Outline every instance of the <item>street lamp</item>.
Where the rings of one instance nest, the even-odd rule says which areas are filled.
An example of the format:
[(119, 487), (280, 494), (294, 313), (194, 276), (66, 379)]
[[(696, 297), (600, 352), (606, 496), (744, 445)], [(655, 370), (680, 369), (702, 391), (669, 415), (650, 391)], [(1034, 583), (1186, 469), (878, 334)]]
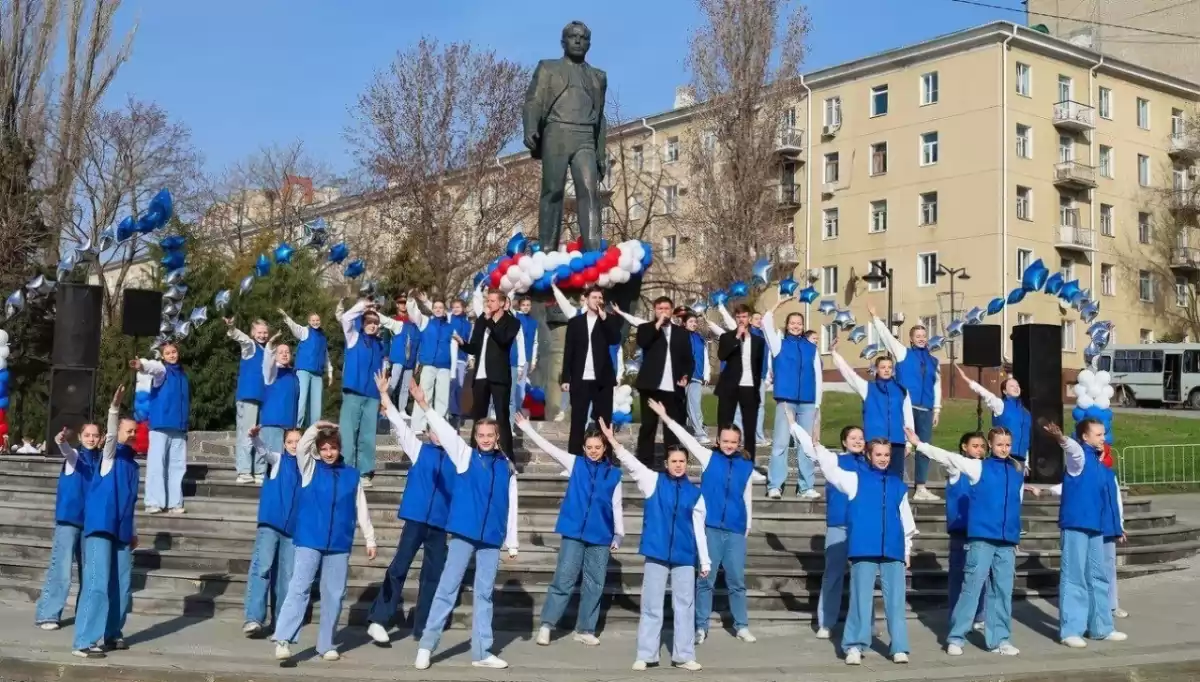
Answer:
[(889, 267), (881, 268), (878, 262), (872, 262), (870, 272), (862, 277), (863, 280), (874, 285), (886, 284), (888, 292), (887, 307), (887, 326), (889, 330), (893, 330), (893, 270)]
[[(935, 273), (936, 277), (946, 276), (950, 278), (950, 320), (953, 321), (957, 312), (955, 308), (955, 279), (964, 280), (969, 280), (970, 276), (965, 267), (961, 268), (952, 268), (940, 263)], [(956, 344), (950, 341), (950, 351), (951, 379), (949, 392), (950, 397), (954, 397), (955, 391), (954, 392), (955, 383), (953, 380), (953, 371), (956, 361)]]

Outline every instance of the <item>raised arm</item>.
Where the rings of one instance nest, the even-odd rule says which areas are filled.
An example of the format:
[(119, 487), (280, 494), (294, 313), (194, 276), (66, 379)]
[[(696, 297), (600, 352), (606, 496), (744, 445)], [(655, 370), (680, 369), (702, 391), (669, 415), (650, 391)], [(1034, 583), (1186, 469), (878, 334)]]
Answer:
[(482, 286), (473, 289), (471, 305), (477, 320), (482, 318), (484, 316), (485, 308), (484, 303), (485, 299), (484, 290)]
[(827, 482), (852, 499), (856, 496), (858, 479), (856, 472), (846, 471), (839, 466), (837, 457), (822, 445), (818, 443), (814, 443), (810, 435), (798, 424), (792, 421), (791, 426), (792, 434), (800, 445), (806, 456), (817, 462), (823, 475)]
[(311, 481), (316, 465), (316, 439), (319, 429), (326, 423), (318, 422), (310, 426), (302, 435), (297, 447), (297, 465), (301, 473), (302, 487), (306, 487)]
[[(1003, 400), (990, 392), (978, 383), (966, 377), (965, 372), (958, 368), (959, 373), (966, 381), (971, 391), (982, 398), (982, 399), (995, 416), (1000, 416), (1004, 411), (1005, 406)], [(935, 396), (940, 394), (935, 387)]]
[(406, 302), (406, 313), (412, 323), (416, 325), (417, 329), (423, 331), (428, 323), (428, 319), (422, 310), (415, 296), (410, 296)]
[(103, 443), (102, 457), (106, 460), (112, 460), (115, 456), (117, 436), (120, 421), (119, 410), (125, 390), (124, 385), (121, 385), (114, 395), (108, 414), (105, 436)]
[(868, 384), (866, 380), (859, 376), (854, 371), (840, 354), (831, 349), (830, 354), (833, 359), (835, 366), (841, 374), (844, 380), (861, 398), (865, 400), (867, 396)]
[(354, 323), (360, 319), (364, 312), (366, 307), (365, 301), (359, 301), (343, 314), (340, 321), (344, 332), (346, 348), (350, 348), (356, 345), (358, 339), (359, 333)]
[(385, 414), (392, 428), (393, 433), (402, 451), (416, 464), (421, 450), (422, 444), (408, 423), (404, 421), (400, 412), (391, 401), (388, 390), (389, 386), (388, 378), (382, 369), (375, 376), (376, 386), (379, 390), (381, 403), (384, 407)]
[(658, 479), (658, 474), (648, 468), (618, 442), (610, 425), (601, 417), (597, 422), (598, 427), (612, 448), (615, 455), (620, 462), (630, 473), (635, 483), (644, 497), (648, 498), (654, 493)]
[(518, 485), (517, 476), (515, 473), (510, 476), (508, 490), (508, 495), (509, 501), (505, 544), (509, 552), (510, 557), (516, 557), (519, 549), (518, 528)]
[(631, 314), (615, 306), (613, 306), (615, 312), (623, 318), (631, 325), (636, 327), (648, 322), (648, 320)]
[(728, 310), (725, 304), (720, 304), (717, 308), (724, 325), (728, 331), (732, 331), (737, 328), (737, 324), (734, 318)]
[(775, 327), (774, 318), (774, 308), (764, 313), (761, 324), (765, 340), (767, 344), (771, 356), (776, 356), (782, 351), (782, 339), (778, 331)]
[(1081, 474), (1085, 465), (1085, 454), (1080, 444), (1072, 438), (1067, 437), (1058, 425), (1052, 422), (1044, 424), (1042, 428), (1057, 441), (1064, 451), (1066, 474), (1072, 476), (1077, 476)]
[(239, 344), (241, 356), (242, 360), (252, 358), (256, 351), (255, 342), (246, 334), (232, 325), (232, 320), (227, 320), (228, 327), (227, 336)]
[(381, 327), (389, 331), (392, 335), (397, 335), (401, 333), (404, 326), (404, 322), (380, 313), (379, 316)]
[(288, 316), (286, 312), (281, 309), (279, 311), (284, 322), (295, 338), (299, 341), (305, 341), (308, 337), (309, 331), (309, 327), (300, 325), (298, 324)]
[(568, 474), (572, 471), (577, 458), (576, 456), (552, 444), (533, 428), (532, 423), (519, 412), (514, 417), (517, 426), (536, 446), (556, 461)]
[(274, 383), (278, 373), (275, 353), (274, 336), (264, 349), (263, 358), (263, 364), (262, 368), (264, 383), (269, 386)]
[(702, 496), (697, 501), (692, 513), (692, 522), (701, 574), (707, 574), (711, 569), (711, 562), (707, 544), (706, 526), (706, 506)]
[(649, 400), (647, 404), (658, 416), (677, 438), (682, 445), (700, 462), (702, 469), (707, 469), (712, 455), (712, 451), (698, 442), (686, 428), (671, 418), (662, 404), (655, 400)]
[(906, 357), (907, 349), (891, 332), (887, 324), (876, 315), (873, 306), (869, 310), (872, 318), (871, 322), (876, 330), (878, 338), (895, 360), (896, 363), (902, 362)]
[(915, 429), (915, 423), (912, 414), (911, 396), (906, 393), (903, 401), (902, 412), (902, 417), (905, 430), (906, 429)]
[(153, 386), (159, 386), (165, 381), (166, 375), (166, 371), (165, 364), (160, 361), (145, 359), (139, 359), (137, 370), (151, 377), (151, 382)]
[(966, 457), (937, 447), (931, 444), (922, 442), (918, 439), (914, 431), (910, 427), (905, 430), (908, 441), (920, 452), (941, 465), (951, 472), (956, 471), (966, 475), (970, 483), (974, 484), (978, 482), (982, 473), (982, 461)]
[(575, 317), (578, 313), (579, 309), (575, 307), (555, 283), (552, 283), (551, 286), (555, 299), (563, 315), (568, 319)]

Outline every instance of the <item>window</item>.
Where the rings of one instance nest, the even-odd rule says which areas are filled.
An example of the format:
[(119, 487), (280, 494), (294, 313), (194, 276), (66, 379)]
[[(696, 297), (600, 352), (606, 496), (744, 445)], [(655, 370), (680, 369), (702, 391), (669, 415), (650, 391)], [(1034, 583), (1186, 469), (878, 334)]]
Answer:
[(831, 352), (831, 347), (838, 334), (838, 326), (834, 324), (829, 324), (821, 326), (820, 347), (821, 354), (827, 354)]
[(1180, 193), (1187, 190), (1187, 181), (1188, 171), (1181, 169), (1174, 169), (1172, 173), (1172, 188), (1175, 192)]
[(1017, 94), (1022, 95), (1027, 97), (1031, 96), (1031, 67), (1025, 63), (1016, 62), (1016, 73), (1015, 86)]
[(664, 185), (664, 207), (665, 213), (669, 215), (677, 212), (679, 196), (678, 186), (674, 185)]
[[(717, 145), (717, 133), (713, 131), (709, 130), (701, 133), (701, 145), (704, 152), (711, 155), (716, 149)], [(789, 135), (794, 131), (794, 123), (793, 126), (785, 127), (782, 132)], [(794, 120), (794, 109), (789, 111), (791, 112)]]
[(1016, 325), (1024, 325), (1031, 324), (1035, 321), (1032, 313), (1018, 313)]
[(640, 220), (645, 216), (645, 205), (643, 199), (640, 194), (635, 194), (632, 195), (629, 206), (629, 214), (631, 219)]
[(1150, 185), (1150, 167), (1149, 158), (1147, 155), (1139, 154), (1137, 155), (1138, 171), (1138, 180), (1140, 186), (1147, 187)]
[(1059, 135), (1059, 163), (1068, 163), (1074, 161), (1074, 139), (1069, 135)]
[(1171, 112), (1171, 136), (1176, 137), (1183, 136), (1185, 133), (1185, 122), (1184, 113), (1182, 109), (1173, 108)]
[(921, 105), (936, 104), (939, 100), (939, 81), (937, 71), (924, 74), (921, 77)]
[(1075, 279), (1074, 261), (1067, 257), (1060, 258), (1060, 271), (1065, 281), (1070, 281)]
[(1078, 212), (1073, 198), (1069, 196), (1060, 194), (1060, 225), (1072, 227), (1079, 227)]
[[(1144, 344), (1150, 344), (1154, 342), (1154, 335), (1152, 330), (1146, 329), (1139, 329), (1139, 343)], [(1156, 371), (1161, 371), (1161, 362), (1157, 363), (1160, 368)]]
[(1075, 331), (1075, 321), (1064, 321), (1061, 323), (1062, 337), (1062, 351), (1067, 352), (1074, 352), (1076, 348)]
[[(882, 274), (886, 274), (887, 270), (887, 260), (873, 260), (869, 262), (869, 272)], [(872, 282), (868, 284), (868, 291), (881, 291), (887, 288), (887, 279), (885, 278), (878, 282)]]
[(1098, 113), (1101, 118), (1108, 119), (1112, 119), (1112, 94), (1111, 89), (1104, 87), (1099, 87), (1098, 98)]
[(1071, 77), (1059, 74), (1058, 79), (1058, 102), (1067, 102), (1072, 100), (1072, 81)]
[(919, 317), (919, 324), (925, 328), (929, 337), (932, 337), (938, 334), (940, 329), (937, 315), (929, 315)]
[(1102, 177), (1113, 178), (1113, 169), (1112, 150), (1111, 146), (1099, 145), (1099, 172)]
[(824, 125), (832, 128), (836, 128), (840, 127), (841, 121), (841, 97), (833, 97), (824, 100)]
[(631, 148), (631, 158), (633, 169), (637, 171), (642, 171), (644, 166), (644, 149), (642, 145), (636, 145)]
[(1023, 158), (1033, 158), (1032, 131), (1031, 126), (1021, 124), (1017, 124), (1016, 129), (1016, 152), (1018, 157)]
[(936, 284), (938, 265), (937, 252), (918, 253), (917, 274), (917, 285), (920, 287), (932, 286)]
[(1115, 234), (1113, 220), (1113, 206), (1106, 204), (1100, 204), (1100, 230), (1102, 236), (1113, 237)]
[(871, 176), (887, 174), (887, 142), (882, 142), (870, 145), (871, 157)]
[(1100, 276), (1101, 284), (1101, 291), (1104, 296), (1115, 296), (1115, 278), (1114, 267), (1112, 264), (1102, 263)]
[(1018, 186), (1016, 193), (1016, 214), (1018, 219), (1025, 220), (1032, 220), (1032, 213), (1033, 191), (1027, 187)]
[(675, 260), (677, 253), (677, 235), (669, 235), (662, 238), (662, 246), (661, 251), (666, 261), (671, 262)]
[(1138, 212), (1138, 239), (1140, 244), (1150, 244), (1152, 233), (1150, 222), (1150, 214), (1146, 212)]
[(871, 87), (871, 101), (870, 116), (873, 117), (886, 115), (888, 112), (888, 86), (885, 85)]
[(1016, 276), (1019, 281), (1022, 278), (1023, 274), (1033, 262), (1033, 251), (1029, 249), (1018, 248), (1016, 254)]
[(833, 239), (838, 237), (839, 233), (839, 212), (837, 208), (832, 208), (823, 210), (823, 239)]
[(870, 202), (870, 214), (869, 233), (881, 233), (887, 230), (887, 200), (879, 200)]
[(936, 191), (920, 194), (920, 225), (924, 226), (935, 225), (938, 220), (938, 195)]
[(1150, 104), (1148, 100), (1141, 98), (1137, 98), (1136, 102), (1137, 122), (1138, 127), (1146, 130), (1150, 130)]
[(1175, 279), (1175, 298), (1177, 307), (1184, 308), (1188, 306), (1188, 282), (1186, 277), (1177, 275)]
[(925, 166), (938, 163), (938, 132), (929, 132), (921, 134), (920, 138), (921, 146), (921, 165)]
[(1139, 300), (1143, 302), (1153, 302), (1153, 277), (1151, 272), (1147, 270), (1139, 270), (1138, 274), (1139, 290)]
[(837, 294), (839, 290), (838, 266), (827, 266), (822, 269), (822, 294), (827, 296)]
[(839, 154), (835, 152), (825, 154), (824, 159), (824, 183), (836, 183), (839, 179)]
[(677, 136), (668, 137), (665, 152), (665, 161), (668, 163), (678, 162), (680, 157), (679, 138)]

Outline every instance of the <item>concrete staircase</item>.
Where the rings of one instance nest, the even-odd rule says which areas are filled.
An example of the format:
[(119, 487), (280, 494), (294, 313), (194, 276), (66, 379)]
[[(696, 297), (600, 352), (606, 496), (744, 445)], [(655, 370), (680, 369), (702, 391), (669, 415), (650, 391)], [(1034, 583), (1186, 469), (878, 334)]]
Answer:
[[(134, 612), (164, 616), (212, 617), (240, 621), (254, 532), (259, 487), (235, 484), (231, 433), (193, 433), (185, 485), (186, 515), (136, 515), (140, 546), (135, 553)], [(823, 568), (824, 501), (806, 502), (789, 495), (782, 500), (768, 501), (761, 486), (754, 499), (754, 527), (748, 541), (748, 598), (753, 622), (809, 622), (815, 609)], [(560, 538), (553, 531), (566, 480), (549, 457), (526, 449), (518, 443), (515, 459), (521, 471), (520, 558), (501, 565), (495, 602), (497, 628), (526, 631), (534, 628), (554, 570)], [(61, 461), (53, 457), (0, 457), (0, 599), (37, 600), (54, 530), (54, 494)], [(361, 624), (394, 551), (401, 527), (395, 513), (405, 485), (406, 464), (389, 438), (381, 438), (380, 461), (374, 487), (367, 492), (379, 544), (379, 558), (369, 563), (359, 544), (353, 555), (343, 620)], [(1125, 507), (1129, 543), (1118, 548), (1121, 578), (1173, 570), (1172, 562), (1200, 550), (1200, 528), (1179, 524), (1172, 513), (1154, 510), (1150, 498), (1126, 498)], [(1024, 503), (1023, 524), (1027, 533), (1019, 547), (1015, 591), (1016, 598), (1054, 596), (1059, 562), (1057, 499), (1029, 499)], [(913, 503), (919, 530), (908, 585), (911, 614), (941, 606), (945, 601), (948, 549), (943, 503)], [(633, 627), (637, 617), (643, 562), (636, 552), (640, 538), (642, 500), (632, 483), (625, 482), (627, 536), (609, 566), (605, 597), (607, 626)], [(469, 623), (472, 595), (468, 586), (455, 613), (455, 624)], [(415, 604), (419, 558), (405, 587), (405, 609)], [(546, 422), (542, 432), (554, 442), (566, 442), (565, 426)], [(719, 613), (727, 608), (720, 580), (714, 607)]]

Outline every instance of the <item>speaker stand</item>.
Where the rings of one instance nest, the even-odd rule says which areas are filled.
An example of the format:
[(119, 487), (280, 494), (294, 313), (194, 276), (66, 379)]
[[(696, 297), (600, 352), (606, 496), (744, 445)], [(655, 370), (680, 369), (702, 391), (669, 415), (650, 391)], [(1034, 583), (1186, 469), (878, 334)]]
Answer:
[[(982, 432), (983, 418), (983, 400), (981, 395), (977, 395), (977, 432)], [(977, 367), (977, 383), (982, 384), (982, 367)]]

